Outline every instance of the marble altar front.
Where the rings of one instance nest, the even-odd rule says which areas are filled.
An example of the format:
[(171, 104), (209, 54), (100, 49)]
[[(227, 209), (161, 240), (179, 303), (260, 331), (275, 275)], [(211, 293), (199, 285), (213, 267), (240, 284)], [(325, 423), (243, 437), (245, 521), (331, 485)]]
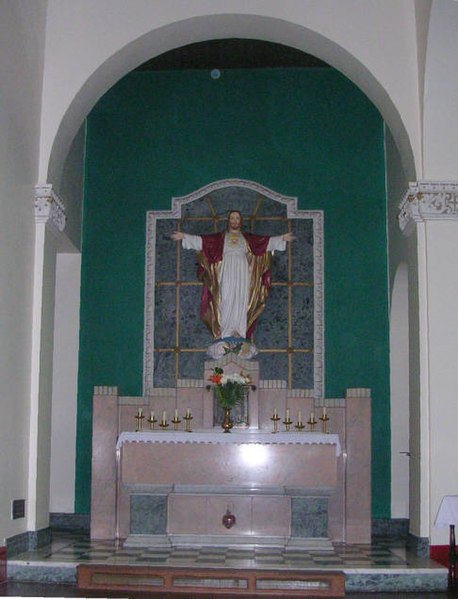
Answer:
[[(371, 533), (370, 493), (371, 489), (370, 394), (368, 389), (348, 389), (345, 398), (318, 400), (303, 390), (288, 390), (284, 384), (273, 381), (258, 381), (255, 361), (249, 362), (254, 388), (249, 397), (247, 427), (225, 434), (219, 426), (214, 426), (212, 395), (204, 381), (186, 385), (180, 382), (176, 389), (160, 389), (153, 397), (121, 397), (116, 387), (97, 387), (94, 392), (91, 521), (91, 536), (95, 539), (127, 539), (127, 544), (180, 546), (244, 544), (278, 546), (325, 546), (333, 541), (369, 544)], [(276, 408), (281, 415), (288, 409), (293, 416), (299, 408), (305, 416), (313, 411), (318, 415), (324, 406), (329, 416), (328, 432), (284, 430), (273, 434), (270, 416)], [(192, 433), (181, 430), (143, 430), (136, 432), (136, 415), (140, 407), (147, 416), (153, 409), (159, 414), (165, 409), (171, 416), (176, 409), (180, 417), (190, 408), (194, 417)], [(238, 356), (226, 359), (225, 370), (248, 367)]]

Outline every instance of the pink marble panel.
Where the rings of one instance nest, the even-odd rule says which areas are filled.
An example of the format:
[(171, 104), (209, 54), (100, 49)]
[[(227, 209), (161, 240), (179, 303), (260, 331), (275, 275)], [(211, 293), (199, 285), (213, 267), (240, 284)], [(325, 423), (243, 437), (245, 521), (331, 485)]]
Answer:
[(158, 484), (195, 484), (268, 485), (307, 487), (336, 487), (336, 466), (335, 445), (283, 445), (239, 444), (167, 443), (125, 443), (122, 448), (123, 456), (123, 482), (137, 484), (145, 483)]
[[(208, 392), (206, 392), (205, 388), (179, 388), (177, 391), (177, 407), (181, 420), (189, 407), (193, 418), (191, 421), (191, 429), (200, 429), (204, 427), (203, 418), (203, 394)], [(181, 428), (185, 429), (183, 420)]]
[(131, 496), (129, 491), (121, 487), (118, 498), (118, 523), (117, 538), (126, 538), (130, 531), (130, 500)]
[(213, 399), (213, 393), (211, 389), (209, 389), (204, 391), (203, 398), (203, 427), (208, 429), (213, 427), (214, 416)]
[[(119, 432), (123, 432), (128, 431), (132, 432), (136, 430), (137, 425), (137, 421), (135, 417), (140, 407), (143, 409), (143, 413), (146, 417), (148, 414), (148, 408), (141, 403), (141, 398), (137, 398), (140, 400), (138, 405), (119, 405), (119, 412), (120, 416), (119, 421)], [(143, 429), (147, 431), (148, 425), (144, 418), (143, 423)]]
[(371, 543), (371, 423), (371, 402), (370, 397), (347, 397), (346, 404), (346, 432), (347, 438), (346, 442), (347, 454), (346, 483), (346, 543)]
[(95, 395), (93, 399), (93, 427), (92, 450), (92, 480), (91, 503), (91, 537), (95, 539), (114, 538), (115, 534), (116, 481), (116, 456), (115, 449), (117, 437), (118, 421), (118, 395)]
[(273, 423), (270, 419), (272, 416), (274, 409), (276, 408), (279, 416), (283, 418), (286, 406), (286, 389), (259, 389), (259, 428), (271, 431)]
[(281, 536), (290, 536), (291, 508), (291, 502), (290, 497), (284, 496), (253, 496), (252, 503), (252, 532), (256, 535)]
[[(336, 541), (345, 542), (346, 532), (344, 528), (345, 516), (345, 499), (344, 495), (345, 489), (345, 459), (343, 454), (338, 458), (337, 465), (337, 481), (335, 493), (330, 496), (328, 500), (328, 530), (330, 538)], [(345, 407), (327, 407), (327, 414), (330, 420), (326, 423), (328, 432), (338, 435), (344, 450), (346, 437), (345, 428)]]
[(170, 534), (207, 534), (207, 519), (206, 515), (207, 505), (207, 497), (204, 495), (182, 495), (170, 494), (168, 498), (168, 515), (167, 532)]

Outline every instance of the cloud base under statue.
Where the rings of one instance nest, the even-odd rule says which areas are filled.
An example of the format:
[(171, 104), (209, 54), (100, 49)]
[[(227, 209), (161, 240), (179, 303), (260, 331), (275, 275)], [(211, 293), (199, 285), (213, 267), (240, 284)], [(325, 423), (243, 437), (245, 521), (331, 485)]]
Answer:
[(217, 360), (229, 354), (234, 354), (239, 356), (244, 359), (250, 359), (257, 355), (258, 351), (255, 345), (248, 339), (240, 337), (226, 337), (216, 341), (209, 346), (207, 350), (207, 355), (214, 360)]

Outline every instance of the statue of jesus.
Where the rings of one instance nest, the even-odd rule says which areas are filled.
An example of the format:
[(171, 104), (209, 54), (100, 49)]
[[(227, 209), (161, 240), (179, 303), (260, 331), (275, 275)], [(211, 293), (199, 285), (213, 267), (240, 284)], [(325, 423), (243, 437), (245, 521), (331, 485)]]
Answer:
[(233, 210), (229, 212), (226, 231), (204, 235), (190, 235), (180, 231), (172, 233), (171, 238), (176, 241), (181, 241), (183, 249), (192, 249), (198, 252), (198, 276), (203, 284), (201, 301), (200, 318), (207, 326), (215, 339), (235, 338), (252, 339), (257, 319), (265, 307), (265, 303), (271, 284), (271, 273), (270, 269), (273, 251), (285, 251), (286, 243), (296, 238), (290, 233), (272, 237), (242, 232), (242, 216), (239, 211)]

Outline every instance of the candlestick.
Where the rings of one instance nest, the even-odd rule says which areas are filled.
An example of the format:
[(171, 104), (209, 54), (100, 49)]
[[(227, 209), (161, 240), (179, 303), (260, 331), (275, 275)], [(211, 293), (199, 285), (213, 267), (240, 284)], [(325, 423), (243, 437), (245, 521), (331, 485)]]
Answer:
[(285, 426), (287, 433), (290, 429), (290, 425), (292, 424), (292, 421), (290, 417), (290, 411), (291, 410), (287, 409), (286, 410), (285, 421), (284, 419), (283, 423)]
[(297, 424), (296, 422), (295, 427), (298, 431), (302, 431), (305, 427), (305, 426), (302, 421), (302, 413), (300, 409), (298, 412), (297, 419)]
[(136, 422), (136, 432), (141, 432), (143, 428), (143, 422), (144, 416), (141, 408), (138, 408), (137, 413), (135, 416)]
[(313, 432), (316, 424), (317, 422), (316, 418), (315, 420), (314, 412), (311, 412), (310, 417), (310, 418), (307, 422), (310, 426), (310, 431)]
[(165, 409), (162, 414), (162, 418), (160, 423), (159, 425), (162, 429), (166, 429), (169, 425), (168, 421), (167, 423), (167, 417)]
[(155, 418), (154, 411), (151, 411), (150, 416), (151, 417), (147, 418), (147, 421), (150, 425), (150, 430), (154, 430), (155, 428), (155, 424), (157, 423), (157, 419)]
[(323, 411), (322, 414), (319, 419), (322, 423), (322, 431), (323, 433), (327, 433), (327, 422), (329, 421), (329, 417), (327, 415), (326, 411), (326, 407), (323, 407)]
[(174, 412), (174, 416), (171, 421), (173, 424), (174, 429), (175, 431), (178, 430), (178, 425), (181, 421), (178, 416), (178, 409), (175, 409)]
[(185, 432), (191, 432), (191, 430), (190, 426), (191, 422), (190, 421), (194, 418), (192, 417), (190, 408), (187, 408), (185, 416), (183, 418), (185, 421)]
[(274, 408), (272, 417), (270, 419), (272, 420), (273, 424), (273, 428), (272, 433), (277, 433), (278, 431), (278, 422), (280, 419), (280, 417), (278, 415), (277, 408)]

